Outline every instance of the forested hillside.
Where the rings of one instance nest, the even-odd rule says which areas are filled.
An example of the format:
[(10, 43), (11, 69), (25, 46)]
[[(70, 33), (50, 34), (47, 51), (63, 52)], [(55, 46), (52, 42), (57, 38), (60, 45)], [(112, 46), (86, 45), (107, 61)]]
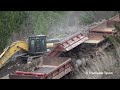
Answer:
[(39, 11), (41, 12), (33, 11), (35, 12), (31, 11), (1, 11), (0, 14), (0, 40), (1, 42), (0, 47), (0, 51), (4, 49), (7, 45), (13, 41), (20, 40), (28, 38), (29, 35), (36, 34), (47, 34), (49, 27), (54, 24), (54, 25), (59, 22), (62, 18), (62, 17), (65, 12), (51, 11)]
[[(19, 40), (23, 40), (27, 39), (30, 35), (37, 34), (43, 34), (47, 35), (52, 38), (53, 37), (60, 37), (69, 35), (70, 32), (72, 34), (76, 32), (82, 27), (78, 27), (81, 25), (84, 25), (99, 21), (105, 18), (108, 18), (113, 16), (118, 12), (116, 11), (80, 11), (0, 11), (0, 40), (1, 42), (0, 47), (0, 51), (4, 49), (7, 45), (14, 41)], [(76, 29), (76, 25), (77, 26), (78, 30), (74, 30)], [(75, 22), (77, 22), (77, 25), (76, 24)], [(75, 18), (76, 16), (77, 18), (77, 19)]]

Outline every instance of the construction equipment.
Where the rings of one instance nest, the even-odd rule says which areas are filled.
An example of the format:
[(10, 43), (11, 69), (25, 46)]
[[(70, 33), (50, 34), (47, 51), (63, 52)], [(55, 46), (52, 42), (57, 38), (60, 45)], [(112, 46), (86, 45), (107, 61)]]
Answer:
[[(22, 79), (58, 79), (66, 75), (67, 74), (72, 71), (73, 65), (72, 67), (72, 62), (71, 58), (61, 57), (59, 57), (60, 53), (64, 51), (65, 52), (70, 50), (74, 48), (82, 43), (88, 39), (86, 36), (80, 33), (78, 34), (76, 34), (71, 37), (68, 38), (61, 42), (59, 42), (55, 48), (45, 56), (41, 56), (42, 59), (43, 57), (42, 62), (40, 58), (39, 61), (40, 61), (43, 63), (38, 65), (40, 65), (38, 69), (37, 70), (33, 69), (35, 70), (29, 72), (27, 71), (18, 71), (14, 73), (9, 75), (10, 78), (13, 79), (19, 79), (17, 78)], [(33, 48), (33, 52), (35, 52), (34, 50)], [(60, 47), (62, 48), (59, 48)]]
[(78, 34), (73, 34), (75, 35), (71, 36), (68, 38), (60, 42), (48, 55), (48, 56), (55, 57), (53, 56), (58, 56), (63, 52), (69, 51), (82, 43), (87, 40), (88, 40), (88, 37), (80, 33), (76, 33)]
[(9, 75), (10, 78), (13, 79), (59, 79), (67, 74), (72, 71), (73, 67), (71, 63), (71, 59), (70, 58), (56, 57), (43, 57), (43, 64), (37, 69), (32, 72), (18, 71), (17, 71), (14, 73)]
[(46, 42), (46, 36), (44, 35), (36, 35), (38, 36), (33, 36), (29, 37), (29, 42), (28, 40), (29, 44), (29, 53), (31, 54), (40, 53), (38, 52), (43, 52), (47, 51)]
[[(8, 76), (12, 79), (58, 79), (64, 76), (70, 72), (71, 72), (73, 67), (71, 58), (67, 57), (60, 57), (60, 54), (63, 53), (71, 51), (75, 49), (77, 48), (75, 47), (81, 46), (83, 45), (86, 49), (88, 46), (88, 45), (97, 52), (100, 51), (101, 51), (108, 47), (111, 44), (103, 37), (107, 37), (111, 35), (117, 35), (117, 31), (115, 29), (112, 24), (119, 23), (120, 23), (120, 18), (118, 15), (108, 20), (105, 20), (101, 23), (90, 29), (88, 34), (86, 35), (84, 35), (78, 32), (78, 33), (71, 36), (60, 42), (57, 42), (57, 44), (50, 43), (47, 43), (46, 37), (45, 35), (41, 35), (33, 36), (29, 37), (28, 43), (24, 42), (18, 42), (11, 45), (11, 47), (5, 49), (3, 53), (1, 55), (1, 61), (0, 59), (1, 68), (6, 63), (11, 56), (15, 53), (20, 50), (26, 51), (28, 55), (27, 56), (23, 55), (21, 56), (27, 58), (28, 61), (32, 62), (32, 60), (37, 60), (34, 58), (38, 57), (36, 58), (41, 62), (37, 64), (39, 65), (34, 67), (32, 71), (26, 71), (22, 70), (16, 71)], [(49, 52), (47, 52), (47, 47), (51, 46), (49, 47), (54, 46), (54, 48)], [(38, 67), (37, 68), (37, 69), (34, 68)], [(9, 54), (10, 53), (11, 53), (13, 54)], [(39, 58), (40, 56), (41, 58)], [(40, 59), (42, 58), (42, 60)]]
[[(33, 36), (29, 37), (29, 38), (28, 42), (22, 41), (13, 42), (11, 45), (4, 49), (3, 53), (0, 55), (0, 68), (2, 68), (8, 61), (9, 63), (9, 60), (13, 55), (19, 51), (22, 51), (26, 54), (24, 55), (28, 54), (33, 55), (31, 54), (43, 53), (47, 51), (47, 48), (51, 48), (55, 47), (55, 45), (57, 42), (52, 43), (54, 42), (48, 43), (46, 45), (47, 40), (46, 42), (46, 36), (42, 35), (36, 35), (38, 36)], [(22, 56), (25, 54), (20, 54), (22, 55), (16, 55), (18, 56)], [(50, 42), (49, 39), (48, 42)]]
[(11, 44), (11, 46), (7, 46), (9, 47), (5, 48), (3, 52), (0, 56), (0, 68), (1, 68), (9, 61), (10, 57), (11, 57), (17, 52), (21, 50), (26, 51), (24, 52), (28, 51), (28, 44), (26, 42), (22, 41), (16, 41), (18, 42), (13, 42), (15, 43)]

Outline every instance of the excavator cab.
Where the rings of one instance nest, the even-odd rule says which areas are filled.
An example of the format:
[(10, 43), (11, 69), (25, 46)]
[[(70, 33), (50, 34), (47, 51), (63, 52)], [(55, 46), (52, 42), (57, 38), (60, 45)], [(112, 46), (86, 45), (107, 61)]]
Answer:
[(29, 49), (28, 53), (29, 51), (29, 54), (36, 54), (43, 53), (47, 51), (46, 40), (46, 36), (44, 35), (38, 35), (34, 36), (30, 36), (28, 41), (29, 45), (28, 51)]

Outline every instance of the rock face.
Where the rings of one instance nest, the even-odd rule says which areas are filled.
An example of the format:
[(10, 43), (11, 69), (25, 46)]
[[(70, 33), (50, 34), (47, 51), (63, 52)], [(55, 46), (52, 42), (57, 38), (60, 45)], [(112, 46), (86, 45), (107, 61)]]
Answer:
[(76, 63), (76, 64), (78, 67), (82, 65), (82, 61), (81, 60), (77, 60)]

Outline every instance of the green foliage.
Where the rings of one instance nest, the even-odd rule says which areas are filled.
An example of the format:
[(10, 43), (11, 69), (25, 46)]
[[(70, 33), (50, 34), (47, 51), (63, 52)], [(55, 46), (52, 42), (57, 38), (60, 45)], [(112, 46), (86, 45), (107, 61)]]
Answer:
[[(107, 37), (108, 41), (112, 44), (114, 49), (113, 50), (114, 56), (117, 56), (115, 57), (119, 56), (119, 53), (117, 51), (117, 47), (119, 47), (120, 45), (120, 36), (118, 35), (116, 36), (111, 36)], [(114, 26), (116, 29), (118, 34), (119, 32), (120, 34), (120, 29), (119, 24), (117, 25), (116, 23)]]
[(94, 20), (93, 16), (93, 12), (91, 11), (87, 12), (86, 10), (86, 12), (82, 12), (81, 16), (80, 14), (80, 19), (84, 24), (88, 24), (93, 22)]
[(115, 24), (114, 26), (116, 29), (119, 34), (120, 32), (120, 25), (119, 24)]
[(6, 46), (10, 37), (11, 36), (13, 32), (18, 32), (19, 30), (20, 25), (21, 25), (26, 17), (26, 16), (25, 12), (19, 11), (0, 11), (0, 39), (1, 43), (0, 46), (0, 50), (3, 50)]
[[(116, 29), (118, 34), (120, 34), (120, 24), (115, 24), (114, 26)], [(120, 44), (120, 36), (118, 35), (113, 37), (115, 38), (114, 39)]]
[[(62, 21), (63, 17), (62, 16), (66, 13), (63, 11), (0, 11), (0, 40), (1, 42), (0, 47), (0, 51), (4, 49), (7, 45), (10, 40), (10, 38), (13, 33), (14, 31), (14, 33), (18, 33), (21, 32), (22, 28), (21, 30), (21, 24), (22, 26), (26, 19), (27, 20), (29, 21), (29, 25), (31, 25), (32, 32), (33, 30), (34, 32), (34, 34), (47, 34), (47, 33), (49, 29), (52, 25), (58, 24), (58, 22)], [(24, 26), (26, 26), (25, 24)]]
[(48, 31), (51, 26), (57, 24), (64, 19), (63, 18), (63, 17), (65, 13), (64, 11), (32, 11), (28, 14), (30, 14), (30, 18), (32, 19), (32, 23), (34, 31), (34, 34), (45, 34), (46, 35)]
[(115, 15), (116, 15), (117, 11), (82, 11), (80, 15), (80, 21), (85, 24), (91, 24), (91, 23), (100, 21), (104, 19), (107, 19)]

